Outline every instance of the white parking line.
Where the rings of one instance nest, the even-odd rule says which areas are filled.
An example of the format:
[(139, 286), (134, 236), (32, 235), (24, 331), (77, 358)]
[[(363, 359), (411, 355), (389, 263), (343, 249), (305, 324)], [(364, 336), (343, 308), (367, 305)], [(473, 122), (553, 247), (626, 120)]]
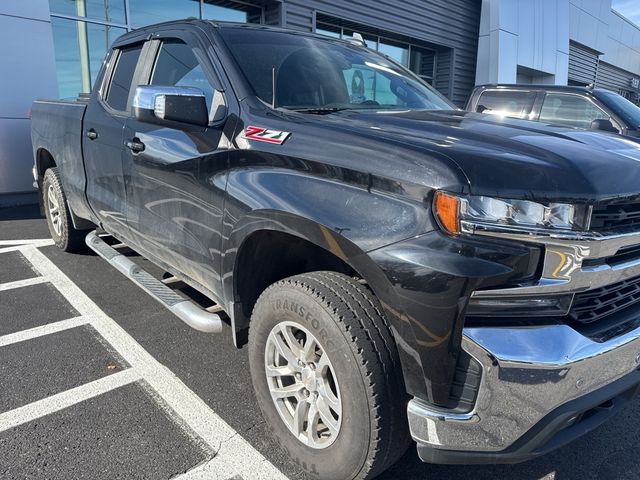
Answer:
[(8, 290), (18, 288), (24, 287), (47, 282), (47, 279), (41, 276), (36, 276), (38, 277), (34, 277), (26, 279), (10, 282), (0, 284), (0, 291)]
[(18, 245), (31, 245), (40, 247), (41, 246), (53, 245), (54, 244), (53, 240), (49, 238), (43, 239), (27, 239), (5, 240), (0, 240), (0, 246), (7, 245), (13, 246)]
[(10, 334), (5, 335), (0, 337), (0, 347), (6, 346), (12, 344), (63, 331), (69, 329), (90, 323), (89, 317), (84, 316), (77, 317), (40, 326)]
[[(132, 368), (117, 375), (130, 371), (136, 373), (131, 375), (143, 379), (161, 398), (171, 410), (170, 414), (175, 416), (178, 424), (186, 425), (190, 430), (204, 441), (216, 455), (212, 460), (187, 473), (185, 478), (202, 479), (209, 479), (213, 477), (228, 478), (239, 475), (244, 478), (277, 479), (287, 479), (284, 475), (247, 442), (167, 368), (156, 360), (113, 320), (109, 317), (74, 283), (50, 260), (37, 249), (39, 242), (21, 246), (20, 251), (43, 277), (50, 281), (83, 318), (89, 319), (88, 323), (109, 343)], [(20, 409), (21, 423), (37, 418), (44, 414), (45, 408), (32, 408), (28, 405), (16, 410), (0, 415), (0, 432), (4, 421), (9, 426), (14, 414)], [(69, 406), (84, 399), (76, 395), (74, 401), (64, 406)], [(67, 391), (53, 397), (66, 398)], [(36, 403), (47, 404), (46, 399)]]
[(140, 380), (140, 374), (133, 369), (127, 369), (120, 372), (112, 374), (108, 376), (37, 401), (7, 412), (0, 414), (0, 432), (2, 432), (33, 420), (58, 411), (123, 386), (134, 382)]
[(246, 449), (241, 445), (245, 442), (242, 437), (237, 436), (223, 444), (215, 457), (211, 460), (171, 480), (210, 480), (214, 478), (223, 479), (230, 479), (239, 477), (249, 480), (268, 480), (273, 479), (273, 466), (261, 455), (256, 450), (248, 458)]
[(19, 240), (9, 241), (5, 240), (0, 242), (0, 246), (4, 245), (8, 245), (0, 249), (0, 254), (20, 250), (26, 245), (37, 247), (49, 246), (55, 243), (50, 239), (39, 239), (37, 240)]

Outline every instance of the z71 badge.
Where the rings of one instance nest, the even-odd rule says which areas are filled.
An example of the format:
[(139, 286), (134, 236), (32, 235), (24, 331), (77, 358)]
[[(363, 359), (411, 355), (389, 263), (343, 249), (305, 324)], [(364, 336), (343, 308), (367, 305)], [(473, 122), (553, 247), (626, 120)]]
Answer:
[(260, 127), (252, 126), (248, 126), (243, 133), (242, 138), (280, 145), (290, 136), (290, 132), (272, 130)]

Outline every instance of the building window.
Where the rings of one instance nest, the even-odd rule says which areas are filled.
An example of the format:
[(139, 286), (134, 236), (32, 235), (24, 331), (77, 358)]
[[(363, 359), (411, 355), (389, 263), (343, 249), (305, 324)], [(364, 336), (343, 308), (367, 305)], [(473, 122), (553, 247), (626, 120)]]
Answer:
[(410, 51), (410, 63), (409, 68), (415, 73), (428, 83), (433, 85), (434, 83), (436, 59), (436, 52), (432, 50), (421, 48), (412, 44)]
[(383, 54), (386, 55), (406, 67), (410, 66), (409, 65), (409, 45), (405, 45), (387, 40), (382, 38), (378, 43), (378, 51)]
[(126, 23), (125, 10), (125, 0), (49, 0), (50, 9), (51, 13), (69, 16), (85, 17), (91, 19), (107, 22), (124, 24)]
[(162, 22), (190, 17), (199, 18), (200, 14), (200, 4), (199, 0), (129, 0), (129, 11), (131, 16), (130, 23), (134, 28)]
[(224, 2), (224, 6), (216, 5), (210, 0), (205, 0), (202, 6), (202, 18), (205, 20), (217, 20), (221, 22), (256, 23), (262, 23), (262, 10), (261, 8), (239, 3), (232, 8), (229, 7), (229, 2)]
[(100, 69), (106, 52), (113, 41), (122, 34), (126, 32), (126, 28), (122, 28), (61, 18), (52, 18), (52, 28), (54, 39), (54, 43), (58, 88), (60, 98), (76, 98), (80, 93), (89, 93)]
[(344, 39), (352, 39), (355, 32), (362, 35), (368, 48), (378, 51), (406, 67), (418, 75), (425, 81), (434, 84), (436, 59), (437, 51), (416, 44), (388, 38), (394, 34), (379, 31), (370, 27), (353, 25), (353, 23), (324, 15), (318, 14), (315, 32), (322, 35)]
[(90, 92), (111, 44), (121, 35), (133, 29), (154, 23), (190, 17), (224, 21), (262, 23), (263, 15), (262, 7), (243, 2), (237, 2), (225, 0), (49, 0), (55, 53), (59, 98), (76, 98), (79, 94)]

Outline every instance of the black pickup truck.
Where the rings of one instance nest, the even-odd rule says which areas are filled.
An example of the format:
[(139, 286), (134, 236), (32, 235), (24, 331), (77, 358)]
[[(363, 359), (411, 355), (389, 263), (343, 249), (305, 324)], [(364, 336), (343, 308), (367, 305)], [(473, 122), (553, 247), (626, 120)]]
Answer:
[[(396, 461), (413, 438), (423, 461), (438, 463), (520, 462), (544, 454), (597, 427), (637, 394), (640, 383), (640, 147), (624, 137), (460, 111), (408, 70), (354, 42), (265, 27), (184, 20), (147, 27), (121, 36), (108, 54), (90, 98), (74, 102), (37, 101), (31, 113), (36, 175), (51, 233), (58, 246), (71, 252), (87, 244), (191, 326), (206, 332), (229, 331), (238, 347), (248, 342), (252, 381), (264, 418), (293, 460), (315, 477), (325, 479), (372, 478)], [(120, 254), (104, 234), (109, 234), (214, 301), (218, 308), (202, 310)]]

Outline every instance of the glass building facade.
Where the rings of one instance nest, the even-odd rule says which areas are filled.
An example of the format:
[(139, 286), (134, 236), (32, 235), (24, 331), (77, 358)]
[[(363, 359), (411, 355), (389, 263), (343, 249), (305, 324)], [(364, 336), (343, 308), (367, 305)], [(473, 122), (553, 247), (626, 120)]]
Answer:
[(117, 37), (130, 30), (155, 23), (190, 17), (223, 21), (244, 22), (262, 22), (262, 7), (236, 2), (216, 2), (204, 0), (49, 0), (54, 43), (58, 88), (60, 98), (76, 98), (79, 94), (90, 92), (108, 48)]
[[(477, 59), (481, 5), (486, 2), (463, 0), (308, 0), (0, 0), (0, 55), (8, 66), (0, 77), (0, 205), (15, 201), (30, 202), (35, 199), (31, 171), (33, 159), (30, 142), (29, 108), (36, 98), (74, 98), (91, 90), (109, 46), (123, 33), (154, 23), (190, 17), (216, 20), (255, 23), (307, 32), (315, 32), (347, 38), (357, 31), (364, 36), (370, 46), (407, 66), (458, 105), (463, 105), (474, 83)], [(373, 88), (379, 85), (370, 75), (366, 87)]]
[(351, 39), (356, 32), (361, 34), (368, 47), (385, 55), (413, 71), (430, 84), (434, 83), (436, 61), (437, 55), (436, 51), (416, 42), (410, 42), (389, 38), (394, 36), (392, 32), (387, 32), (351, 22), (345, 22), (338, 18), (333, 18), (326, 15), (317, 15), (316, 24), (316, 33), (343, 39)]

